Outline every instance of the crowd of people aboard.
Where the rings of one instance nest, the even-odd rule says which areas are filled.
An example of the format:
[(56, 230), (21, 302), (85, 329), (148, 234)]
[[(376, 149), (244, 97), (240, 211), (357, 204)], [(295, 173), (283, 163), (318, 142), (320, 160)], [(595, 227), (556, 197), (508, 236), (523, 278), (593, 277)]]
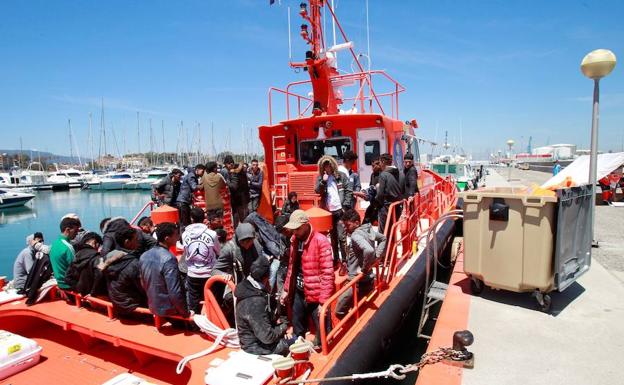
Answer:
[[(47, 247), (42, 233), (27, 236), (27, 247), (16, 257), (13, 287), (28, 296), (28, 303), (36, 302), (37, 290), (52, 275), (59, 288), (70, 295), (108, 297), (119, 317), (141, 317), (133, 310), (146, 306), (152, 314), (171, 319), (173, 325), (180, 325), (179, 318), (187, 318), (202, 311), (205, 284), (211, 276), (220, 275), (230, 278), (237, 284), (233, 293), (226, 285), (215, 285), (211, 288), (229, 322), (236, 325), (242, 349), (253, 354), (285, 353), (297, 337), (305, 337), (311, 319), (318, 332), (320, 307), (335, 293), (335, 270), (350, 280), (363, 273), (357, 287), (359, 299), (374, 288), (374, 265), (384, 254), (386, 243), (384, 231), (390, 208), (393, 203), (418, 193), (418, 177), (411, 153), (405, 156), (402, 171), (395, 167), (390, 153), (372, 160), (372, 173), (369, 187), (362, 189), (359, 176), (353, 169), (358, 155), (348, 150), (341, 166), (331, 155), (319, 158), (315, 190), (320, 196), (320, 206), (331, 213), (333, 225), (329, 237), (313, 228), (307, 213), (299, 208), (297, 191), (291, 191), (281, 209), (275, 211), (275, 219), (272, 224), (258, 212), (264, 176), (257, 160), (253, 160), (250, 166), (235, 163), (231, 156), (226, 157), (221, 171), (215, 162), (197, 165), (185, 175), (176, 168), (153, 188), (153, 200), (179, 209), (179, 223), (164, 222), (155, 226), (150, 217), (142, 217), (135, 226), (122, 217), (102, 219), (99, 231), (85, 230), (77, 214), (68, 214), (60, 220), (58, 238)], [(337, 301), (334, 312), (337, 318), (343, 318), (353, 305), (353, 293), (349, 289)], [(224, 188), (229, 192), (234, 233), (230, 240), (224, 228)], [(357, 197), (370, 202), (363, 217), (355, 210)], [(193, 194), (203, 191), (205, 206), (195, 208)], [(315, 347), (320, 345), (319, 333), (315, 333)], [(177, 248), (183, 250), (179, 259), (173, 252)]]

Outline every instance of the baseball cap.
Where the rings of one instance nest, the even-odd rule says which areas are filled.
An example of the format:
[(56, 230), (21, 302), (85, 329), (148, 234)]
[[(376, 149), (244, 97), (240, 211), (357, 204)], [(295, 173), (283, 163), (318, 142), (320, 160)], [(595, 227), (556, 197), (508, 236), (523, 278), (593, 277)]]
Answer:
[(309, 223), (309, 218), (305, 212), (305, 211), (298, 209), (300, 210), (296, 210), (292, 213), (288, 222), (284, 227), (284, 228), (292, 230), (298, 229), (301, 226), (307, 223)]

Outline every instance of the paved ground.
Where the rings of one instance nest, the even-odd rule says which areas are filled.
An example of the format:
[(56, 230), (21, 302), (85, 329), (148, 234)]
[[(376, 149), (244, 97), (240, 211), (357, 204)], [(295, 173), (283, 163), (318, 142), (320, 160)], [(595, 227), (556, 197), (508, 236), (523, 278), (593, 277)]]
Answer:
[[(622, 383), (620, 367), (624, 353), (624, 264), (623, 260), (624, 240), (623, 228), (624, 208), (599, 206), (596, 215), (596, 235), (601, 244), (599, 249), (594, 249), (594, 259), (590, 270), (575, 283), (562, 293), (552, 293), (553, 308), (549, 315), (535, 310), (535, 302), (530, 295), (493, 290), (486, 288), (480, 296), (471, 296), (468, 326), (475, 336), (475, 343), (471, 349), (475, 354), (475, 369), (464, 371), (463, 384), (468, 385), (509, 384), (547, 384), (552, 385), (611, 384)], [(549, 175), (531, 171), (512, 170), (512, 183), (543, 182)], [(507, 169), (499, 173), (493, 172), (486, 181), (489, 185), (504, 184), (507, 178)]]

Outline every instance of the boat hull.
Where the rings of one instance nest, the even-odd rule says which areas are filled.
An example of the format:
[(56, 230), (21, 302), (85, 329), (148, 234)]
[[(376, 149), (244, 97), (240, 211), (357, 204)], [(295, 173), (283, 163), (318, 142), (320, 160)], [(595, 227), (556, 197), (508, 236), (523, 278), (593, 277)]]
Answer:
[(0, 203), (0, 209), (10, 208), (15, 207), (23, 206), (34, 198), (34, 196), (26, 196), (22, 197), (14, 197), (3, 199), (2, 198), (2, 203)]
[[(393, 337), (399, 329), (401, 325), (414, 306), (420, 303), (419, 299), (424, 287), (426, 278), (425, 257), (428, 251), (426, 248), (391, 293), (367, 323), (352, 341), (339, 358), (335, 360), (333, 366), (324, 377), (330, 377), (348, 375), (355, 373), (365, 373), (377, 367), (379, 359), (389, 348)], [(455, 230), (455, 221), (446, 221), (439, 229), (436, 235), (439, 256), (451, 245)], [(353, 384), (352, 380), (351, 381), (333, 382), (339, 384)]]

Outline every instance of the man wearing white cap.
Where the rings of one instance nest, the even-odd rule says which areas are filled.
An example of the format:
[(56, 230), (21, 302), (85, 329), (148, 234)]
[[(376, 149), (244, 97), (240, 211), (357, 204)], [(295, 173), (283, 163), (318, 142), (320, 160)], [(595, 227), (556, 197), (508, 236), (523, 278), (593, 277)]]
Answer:
[[(294, 336), (304, 337), (307, 330), (308, 319), (311, 315), (317, 331), (315, 345), (320, 345), (320, 332), (319, 313), (321, 305), (333, 295), (335, 290), (332, 247), (327, 237), (314, 230), (309, 222), (307, 214), (302, 210), (296, 210), (291, 214), (289, 222), (283, 227), (292, 231), (294, 235), (291, 247), (289, 264), (283, 292), (280, 299), (283, 304), (288, 304), (292, 306), (292, 323)], [(327, 328), (331, 327), (328, 316), (326, 324)]]

